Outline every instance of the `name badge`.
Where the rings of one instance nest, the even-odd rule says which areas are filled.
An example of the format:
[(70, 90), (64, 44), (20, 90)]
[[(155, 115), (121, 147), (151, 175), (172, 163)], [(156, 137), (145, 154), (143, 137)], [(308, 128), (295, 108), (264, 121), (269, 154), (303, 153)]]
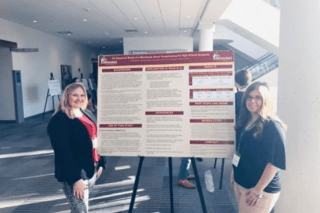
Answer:
[(232, 163), (235, 167), (239, 167), (238, 166), (240, 159), (240, 154), (235, 153), (233, 157), (233, 159)]
[(93, 140), (92, 138), (93, 148), (97, 148), (98, 143), (97, 138), (94, 138)]

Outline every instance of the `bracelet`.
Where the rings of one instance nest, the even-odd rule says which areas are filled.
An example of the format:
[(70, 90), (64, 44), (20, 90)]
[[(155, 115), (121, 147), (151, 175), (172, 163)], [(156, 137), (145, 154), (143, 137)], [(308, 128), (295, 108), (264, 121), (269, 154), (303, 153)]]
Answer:
[(252, 188), (252, 190), (254, 193), (258, 198), (259, 199), (263, 198), (263, 192), (259, 193), (256, 192), (254, 188)]

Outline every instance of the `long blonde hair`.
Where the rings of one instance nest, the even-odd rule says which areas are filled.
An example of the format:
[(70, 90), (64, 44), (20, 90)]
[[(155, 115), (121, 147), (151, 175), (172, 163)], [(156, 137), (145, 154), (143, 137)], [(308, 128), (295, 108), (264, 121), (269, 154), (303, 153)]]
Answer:
[(238, 129), (244, 126), (251, 118), (251, 114), (249, 110), (247, 109), (246, 102), (248, 98), (250, 93), (255, 90), (258, 89), (262, 97), (262, 106), (259, 112), (259, 118), (258, 118), (254, 133), (254, 137), (256, 138), (260, 136), (262, 132), (265, 122), (270, 120), (274, 120), (279, 121), (284, 129), (286, 129), (286, 126), (277, 115), (273, 113), (272, 106), (271, 95), (267, 83), (258, 81), (257, 81), (253, 83), (246, 89), (241, 102), (241, 106), (239, 120), (236, 125), (235, 129)]
[(68, 102), (68, 96), (75, 90), (79, 88), (81, 88), (83, 91), (85, 95), (85, 100), (82, 106), (81, 105), (81, 109), (86, 109), (88, 102), (88, 100), (86, 91), (85, 87), (80, 83), (76, 82), (67, 86), (63, 92), (61, 100), (59, 104), (56, 108), (54, 114), (55, 114), (61, 110), (62, 111), (71, 119), (75, 118), (74, 117), (74, 114)]

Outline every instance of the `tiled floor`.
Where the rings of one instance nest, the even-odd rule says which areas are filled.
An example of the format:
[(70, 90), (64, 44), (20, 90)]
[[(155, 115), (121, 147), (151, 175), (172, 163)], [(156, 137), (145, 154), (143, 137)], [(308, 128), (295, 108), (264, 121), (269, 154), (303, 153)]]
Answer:
[[(59, 184), (54, 178), (53, 153), (46, 131), (46, 126), (51, 116), (47, 115), (44, 119), (39, 118), (26, 121), (21, 124), (0, 124), (0, 213), (21, 213), (25, 212), (38, 213), (54, 212), (58, 213), (70, 212), (68, 205)], [(103, 212), (128, 212), (136, 173), (139, 162), (139, 157), (107, 157), (107, 168), (99, 179), (90, 199), (90, 212), (94, 213)], [(150, 157), (144, 159), (134, 210), (135, 213), (153, 213), (157, 212), (170, 213), (170, 202), (168, 158), (158, 158)], [(219, 191), (219, 184), (221, 160), (218, 160), (217, 168), (213, 169), (214, 159), (204, 159), (204, 162), (197, 162), (197, 166), (208, 213), (235, 213), (236, 203), (229, 182), (231, 167), (231, 161), (226, 159), (223, 186)], [(176, 183), (180, 162), (180, 158), (173, 158), (173, 177), (174, 213), (202, 213), (198, 191), (178, 187)], [(204, 181), (204, 174), (207, 169), (212, 171), (216, 190), (212, 194), (207, 190)]]

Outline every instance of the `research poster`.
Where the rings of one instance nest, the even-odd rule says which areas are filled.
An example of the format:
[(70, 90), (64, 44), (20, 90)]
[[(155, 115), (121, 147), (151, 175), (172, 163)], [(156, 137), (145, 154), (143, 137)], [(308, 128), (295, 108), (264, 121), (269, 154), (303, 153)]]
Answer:
[(98, 93), (98, 141), (100, 154), (106, 156), (121, 156), (192, 157), (229, 158), (233, 154), (235, 142), (234, 124), (235, 120), (234, 87), (234, 55), (232, 51), (213, 51), (208, 52), (190, 52), (159, 54), (127, 55), (99, 56)]

